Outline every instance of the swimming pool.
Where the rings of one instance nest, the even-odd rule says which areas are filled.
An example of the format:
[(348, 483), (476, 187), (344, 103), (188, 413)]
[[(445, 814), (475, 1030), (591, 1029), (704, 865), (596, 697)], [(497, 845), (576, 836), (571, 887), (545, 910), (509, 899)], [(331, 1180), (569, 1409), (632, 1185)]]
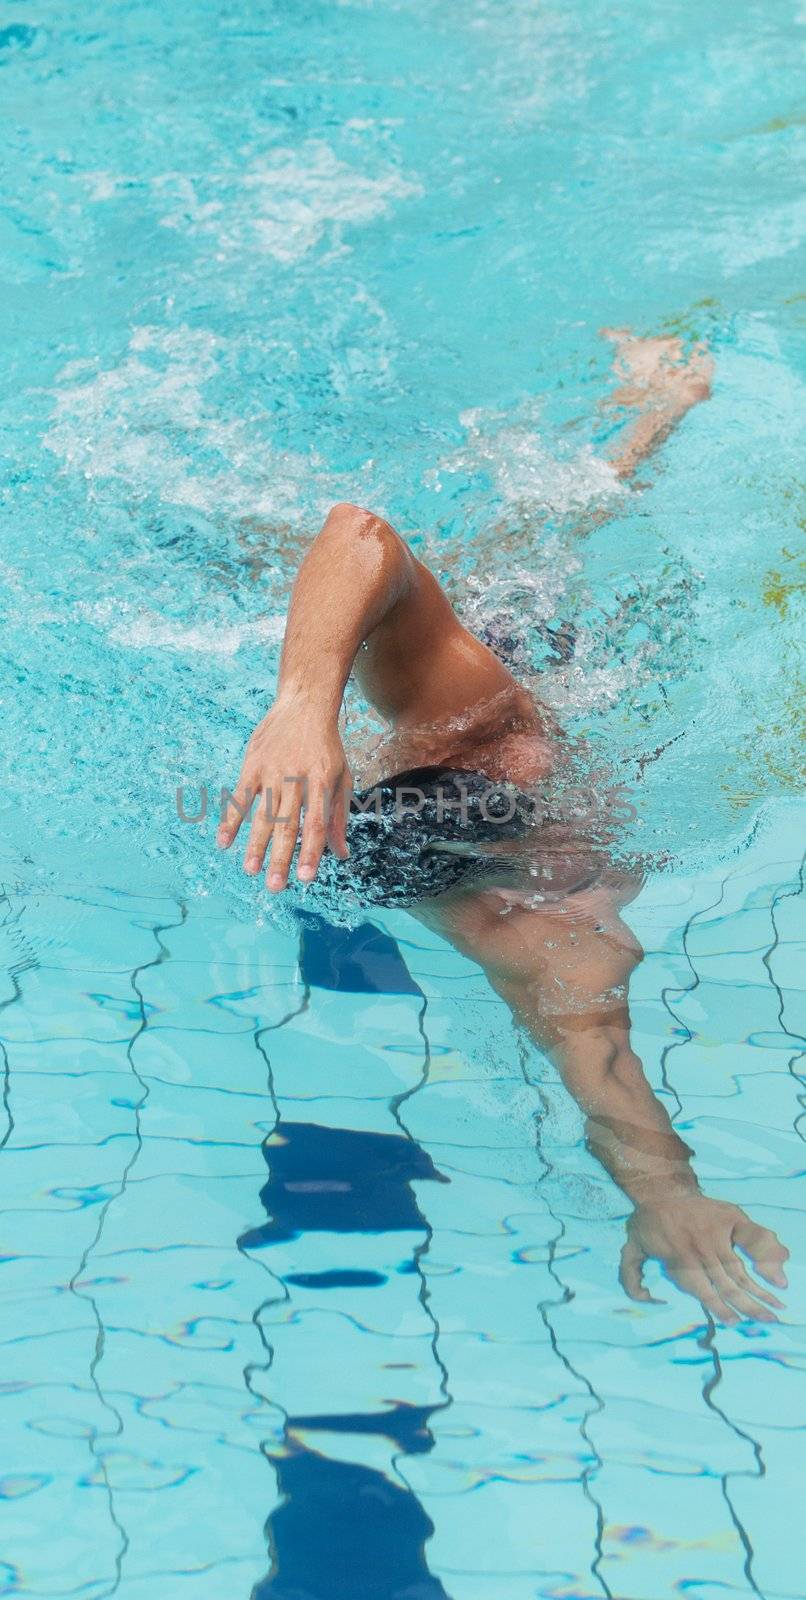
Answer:
[[(798, 1456), (803, 1420), (803, 908), (795, 671), (802, 502), (802, 307), (792, 277), (801, 230), (798, 7), (673, 0), (653, 15), (632, 4), (349, 2), (72, 6), (14, 0), (0, 16), (0, 64), (11, 190), (1, 245), (10, 336), (4, 343), (3, 958), (3, 1424), (0, 1594), (308, 1600), (803, 1598)], [(213, 850), (213, 819), (187, 820), (235, 773), (244, 739), (271, 697), (289, 581), (302, 544), (329, 503), (345, 496), (384, 510), (445, 575), (471, 620), (514, 617), (556, 711), (632, 789), (634, 837), (659, 863), (627, 914), (647, 953), (631, 985), (636, 1044), (654, 1088), (695, 1150), (702, 1186), (774, 1227), (792, 1251), (786, 1315), (777, 1327), (709, 1328), (696, 1304), (649, 1272), (665, 1306), (634, 1306), (615, 1281), (627, 1204), (584, 1147), (578, 1112), (475, 968), (400, 912), (306, 924), (271, 918), (257, 886)], [(716, 358), (716, 387), (600, 528), (608, 351), (596, 332), (604, 323), (707, 339)], [(572, 665), (553, 662), (539, 625), (573, 620), (578, 636)]]

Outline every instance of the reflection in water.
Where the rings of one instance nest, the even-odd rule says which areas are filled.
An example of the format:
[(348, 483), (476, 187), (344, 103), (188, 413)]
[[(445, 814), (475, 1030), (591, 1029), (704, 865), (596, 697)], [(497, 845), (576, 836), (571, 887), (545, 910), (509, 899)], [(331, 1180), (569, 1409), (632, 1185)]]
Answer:
[(414, 1181), (448, 1181), (434, 1166), (430, 1156), (413, 1141), (396, 1134), (380, 1134), (302, 1123), (281, 1122), (263, 1146), (270, 1176), (259, 1196), (271, 1220), (241, 1237), (240, 1246), (251, 1250), (290, 1239), (303, 1232), (372, 1233), (426, 1229), (426, 1223), (410, 1185)]
[(304, 981), (312, 986), (347, 993), (374, 993), (422, 995), (422, 991), (411, 975), (394, 940), (370, 922), (354, 928), (332, 927), (318, 914), (299, 912), (298, 916), (302, 924), (300, 944), (300, 968)]
[(405, 1454), (430, 1450), (434, 1442), (426, 1426), (432, 1408), (399, 1407), (382, 1414), (289, 1419), (283, 1456), (273, 1457), (283, 1502), (271, 1518), (268, 1530), (275, 1570), (254, 1592), (253, 1600), (387, 1600), (448, 1600), (442, 1583), (428, 1572), (423, 1548), (435, 1529), (414, 1493), (373, 1468), (331, 1459), (296, 1442), (294, 1428), (376, 1434), (394, 1437)]
[[(310, 1434), (372, 1436), (390, 1441), (397, 1454), (412, 1455), (431, 1451), (434, 1441), (428, 1424), (436, 1407), (396, 1403), (377, 1411), (288, 1416), (281, 1444), (266, 1452), (276, 1471), (281, 1502), (266, 1526), (273, 1569), (252, 1593), (255, 1600), (448, 1600), (443, 1584), (428, 1571), (424, 1547), (435, 1529), (420, 1503), (404, 1482), (375, 1467), (335, 1458), (311, 1446)], [(263, 1146), (270, 1177), (260, 1193), (269, 1220), (240, 1238), (239, 1247), (252, 1250), (286, 1242), (306, 1233), (365, 1234), (416, 1232), (419, 1240), (403, 1269), (416, 1277), (421, 1298), (419, 1262), (430, 1232), (411, 1185), (415, 1181), (447, 1182), (427, 1153), (410, 1137), (281, 1120)], [(329, 927), (321, 918), (309, 917), (303, 926), (300, 953), (301, 976), (308, 987), (420, 995), (393, 940), (369, 924), (353, 930)], [(326, 1270), (287, 1272), (284, 1284), (315, 1291), (380, 1288), (389, 1281), (385, 1273), (334, 1261)]]

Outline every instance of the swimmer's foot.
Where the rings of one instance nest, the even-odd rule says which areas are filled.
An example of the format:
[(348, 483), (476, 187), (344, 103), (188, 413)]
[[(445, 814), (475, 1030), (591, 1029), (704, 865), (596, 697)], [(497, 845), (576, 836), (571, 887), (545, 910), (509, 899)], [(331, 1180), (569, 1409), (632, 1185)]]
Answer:
[(602, 333), (616, 346), (614, 370), (621, 383), (605, 403), (609, 407), (619, 407), (635, 414), (611, 461), (620, 478), (630, 478), (640, 464), (668, 435), (677, 423), (692, 407), (710, 396), (714, 366), (713, 360), (706, 346), (698, 343), (687, 355), (680, 339), (676, 336), (641, 338), (626, 329), (603, 329)]

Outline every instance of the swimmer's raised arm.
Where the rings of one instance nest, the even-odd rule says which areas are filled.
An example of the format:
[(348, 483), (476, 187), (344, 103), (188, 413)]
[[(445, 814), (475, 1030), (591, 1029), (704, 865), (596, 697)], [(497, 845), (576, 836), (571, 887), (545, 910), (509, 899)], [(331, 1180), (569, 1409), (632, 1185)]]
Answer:
[(260, 798), (253, 817), (244, 863), (246, 872), (258, 874), (272, 841), (268, 886), (273, 892), (284, 889), (304, 810), (298, 877), (306, 883), (315, 876), (326, 842), (343, 859), (347, 853), (345, 833), (351, 778), (337, 723), (346, 683), (360, 650), (357, 675), (368, 698), (399, 727), (462, 715), (471, 706), (497, 697), (520, 702), (523, 692), (495, 656), (462, 627), (437, 582), (385, 520), (354, 505), (335, 505), (301, 565), (292, 593), (275, 704), (251, 736), (232, 803), (221, 823), (218, 838), (224, 848), (232, 843), (256, 795)]
[(219, 828), (219, 843), (225, 847), (232, 842), (256, 795), (259, 799), (252, 822), (244, 863), (247, 873), (259, 873), (269, 841), (273, 838), (268, 887), (275, 891), (284, 888), (305, 805), (305, 820), (298, 876), (304, 881), (314, 877), (327, 837), (339, 857), (346, 857), (346, 814), (351, 778), (338, 729), (338, 719), (345, 685), (359, 647), (404, 596), (411, 582), (411, 559), (402, 543), (382, 520), (356, 507), (336, 505), (303, 561), (293, 589), (281, 659), (277, 697), (271, 710), (255, 730), (248, 744), (234, 800)]

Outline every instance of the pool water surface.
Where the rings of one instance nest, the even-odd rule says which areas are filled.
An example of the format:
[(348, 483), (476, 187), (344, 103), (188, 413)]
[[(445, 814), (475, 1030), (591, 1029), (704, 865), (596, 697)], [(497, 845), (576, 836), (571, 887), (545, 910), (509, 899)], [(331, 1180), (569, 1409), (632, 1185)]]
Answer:
[[(0, 4), (0, 84), (5, 137), (2, 544), (3, 841), (0, 847), (1, 1595), (140, 1600), (805, 1600), (800, 1478), (806, 1405), (803, 795), (797, 664), (802, 614), (803, 306), (792, 278), (803, 226), (799, 55), (806, 16), (795, 0), (600, 5), (588, 0), (189, 0), (185, 3)], [(280, 912), (214, 843), (215, 799), (273, 694), (290, 581), (306, 541), (340, 498), (376, 507), (432, 562), (470, 625), (514, 631), (529, 679), (631, 801), (622, 848), (650, 866), (626, 917), (646, 952), (630, 983), (634, 1045), (710, 1196), (740, 1204), (791, 1250), (782, 1320), (719, 1327), (650, 1265), (651, 1305), (629, 1301), (616, 1276), (629, 1204), (586, 1147), (580, 1111), (477, 968), (408, 916), (291, 892)], [(618, 486), (603, 459), (615, 430), (607, 325), (709, 345), (715, 386), (630, 487)], [(351, 690), (346, 731), (357, 738), (374, 725)], [(552, 642), (572, 626), (576, 649), (563, 660)]]

